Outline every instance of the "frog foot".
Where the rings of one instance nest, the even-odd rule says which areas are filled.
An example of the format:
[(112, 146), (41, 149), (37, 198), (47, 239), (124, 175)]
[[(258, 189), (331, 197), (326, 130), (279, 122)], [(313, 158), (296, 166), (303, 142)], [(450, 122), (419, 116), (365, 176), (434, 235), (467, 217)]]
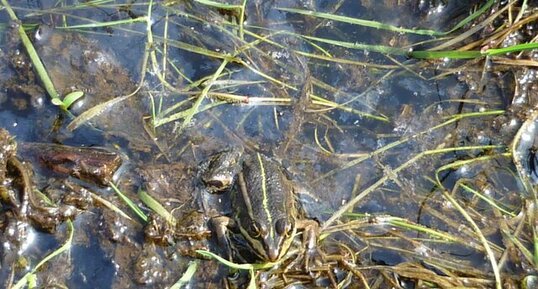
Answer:
[(303, 270), (306, 272), (318, 272), (320, 268), (323, 268), (323, 264), (324, 266), (326, 260), (325, 255), (320, 249), (316, 247), (317, 248), (309, 249), (304, 253)]

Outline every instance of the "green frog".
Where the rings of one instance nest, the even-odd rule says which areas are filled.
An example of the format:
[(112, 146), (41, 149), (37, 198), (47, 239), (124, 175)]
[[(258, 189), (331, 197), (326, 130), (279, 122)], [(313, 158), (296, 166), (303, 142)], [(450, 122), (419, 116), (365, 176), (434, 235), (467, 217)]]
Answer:
[(257, 260), (275, 262), (286, 254), (299, 230), (305, 230), (303, 237), (308, 235), (308, 239), (302, 238), (307, 241), (310, 247), (315, 246), (317, 236), (314, 232), (319, 226), (316, 221), (308, 219), (302, 219), (296, 198), (296, 188), (291, 181), (288, 174), (279, 162), (261, 153), (245, 153), (240, 149), (235, 149), (216, 154), (207, 162), (203, 166), (202, 180), (210, 193), (218, 193), (227, 192), (231, 194), (231, 213), (227, 216), (220, 216), (213, 218), (211, 222), (220, 245), (224, 247), (229, 258), (232, 259), (232, 252), (237, 252), (239, 247), (247, 248), (249, 253), (255, 255)]

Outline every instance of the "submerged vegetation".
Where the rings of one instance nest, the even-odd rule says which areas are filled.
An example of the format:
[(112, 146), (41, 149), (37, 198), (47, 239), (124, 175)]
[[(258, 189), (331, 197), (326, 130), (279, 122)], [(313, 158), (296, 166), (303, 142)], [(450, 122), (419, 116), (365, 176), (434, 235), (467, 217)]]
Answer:
[[(95, 155), (80, 162), (78, 151), (44, 162), (57, 174), (34, 177), (17, 161), (25, 155), (5, 152), (14, 139), (0, 133), (0, 199), (2, 218), (0, 229), (5, 233), (19, 222), (28, 223), (56, 237), (59, 249), (51, 254), (48, 246), (27, 257), (23, 242), (5, 234), (0, 280), (5, 287), (77, 286), (77, 273), (92, 287), (130, 288), (140, 286), (230, 286), (254, 288), (281, 288), (294, 285), (342, 288), (536, 288), (538, 281), (538, 186), (538, 97), (536, 65), (538, 7), (530, 1), (473, 1), (446, 5), (441, 1), (315, 1), (211, 1), (205, 0), (120, 3), (116, 1), (60, 1), (40, 9), (25, 7), (22, 2), (2, 0), (3, 35), (0, 71), (5, 77), (0, 106), (39, 116), (39, 128), (47, 132), (19, 139), (114, 148), (128, 164), (112, 179), (89, 180), (80, 174), (89, 168), (111, 170), (111, 163)], [(208, 194), (200, 177), (207, 158), (232, 146), (269, 155), (285, 168), (295, 186), (294, 195), (303, 210), (300, 217), (316, 220), (320, 224), (315, 247), (305, 243), (307, 231), (290, 234), (293, 244), (278, 261), (245, 263), (221, 253), (210, 224), (215, 216), (236, 214), (240, 208), (225, 194)], [(116, 272), (96, 284), (75, 257), (71, 269), (56, 278), (47, 278), (60, 262), (53, 262), (78, 242), (80, 247), (98, 247), (97, 251)], [(88, 191), (91, 206), (68, 206), (57, 191)], [(51, 214), (41, 222), (35, 215), (26, 217), (25, 205), (33, 212), (60, 210), (53, 225)], [(260, 199), (270, 220), (275, 209), (266, 196), (265, 179)], [(52, 183), (69, 177), (84, 189), (62, 185), (51, 191)], [(19, 265), (23, 259), (33, 259), (28, 266)], [(53, 105), (40, 101), (47, 94)], [(55, 232), (56, 224), (68, 233)], [(228, 237), (232, 244), (242, 237)], [(26, 102), (40, 104), (28, 109)], [(40, 156), (34, 165), (47, 159)]]

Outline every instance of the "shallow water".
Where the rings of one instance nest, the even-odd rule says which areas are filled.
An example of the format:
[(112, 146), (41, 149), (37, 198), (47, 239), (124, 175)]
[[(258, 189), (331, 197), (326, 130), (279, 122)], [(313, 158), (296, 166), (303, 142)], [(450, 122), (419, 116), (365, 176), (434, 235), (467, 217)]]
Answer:
[[(239, 16), (192, 1), (155, 3), (151, 15), (153, 43), (149, 44), (144, 21), (105, 27), (68, 29), (62, 27), (98, 22), (136, 19), (147, 14), (147, 3), (104, 3), (102, 7), (90, 6), (77, 7), (72, 3), (10, 1), (21, 22), (32, 25), (27, 29), (60, 95), (81, 90), (86, 95), (71, 108), (71, 116), (54, 107), (34, 76), (5, 12), (0, 10), (0, 21), (7, 24), (2, 31), (0, 73), (4, 89), (0, 93), (0, 123), (20, 142), (58, 143), (77, 146), (105, 147), (121, 154), (125, 166), (114, 180), (123, 191), (147, 212), (135, 193), (146, 183), (164, 184), (154, 191), (167, 209), (187, 208), (199, 190), (191, 188), (198, 164), (217, 151), (242, 145), (249, 152), (262, 152), (281, 162), (296, 182), (308, 190), (322, 206), (314, 211), (323, 228), (331, 231), (334, 213), (352, 200), (357, 204), (346, 211), (361, 214), (347, 218), (367, 221), (352, 230), (336, 233), (326, 241), (326, 251), (337, 251), (339, 241), (358, 254), (356, 266), (409, 264), (431, 261), (434, 267), (443, 264), (458, 274), (491, 280), (491, 268), (482, 246), (466, 220), (443, 193), (450, 195), (466, 207), (492, 243), (502, 247), (502, 236), (498, 230), (499, 211), (472, 192), (477, 189), (511, 212), (518, 212), (527, 198), (510, 157), (501, 156), (538, 100), (525, 71), (494, 67), (484, 74), (482, 61), (455, 70), (464, 60), (417, 61), (403, 55), (389, 56), (362, 48), (356, 49), (302, 39), (297, 34), (346, 42), (407, 48), (412, 44), (432, 39), (432, 37), (392, 32), (282, 11), (283, 7), (317, 11), (382, 22), (393, 26), (418, 27), (447, 31), (466, 16), (477, 1), (453, 1), (447, 8), (437, 1), (362, 1), (247, 1), (244, 39), (234, 23)], [(69, 261), (73, 268), (55, 278), (39, 277), (41, 284), (62, 284), (75, 288), (109, 288), (164, 287), (177, 281), (192, 259), (177, 246), (159, 246), (144, 240), (143, 225), (110, 189), (78, 181), (135, 218), (132, 222), (97, 204), (75, 218), (75, 238)], [(219, 287), (226, 270), (214, 262), (203, 261), (191, 286)], [(111, 105), (72, 132), (66, 126), (78, 115), (96, 105), (133, 93), (119, 104)], [(396, 216), (454, 237), (453, 243), (444, 243), (420, 230), (412, 231), (391, 221)], [(163, 167), (185, 173), (181, 185), (166, 177), (151, 179), (153, 170)], [(20, 253), (33, 265), (59, 245), (35, 243), (41, 254)], [(192, 119), (173, 116), (191, 107), (208, 86), (209, 90)], [(38, 240), (65, 240), (65, 223), (54, 233), (38, 233)], [(2, 267), (1, 276), (13, 275), (16, 282), (25, 272), (9, 263)], [(61, 175), (38, 176), (35, 184), (40, 191)], [(518, 262), (513, 261), (502, 271), (511, 279), (518, 280)], [(491, 111), (490, 115), (467, 117), (438, 127), (452, 116)], [(217, 79), (209, 79), (232, 52), (234, 56)], [(493, 158), (442, 168), (446, 165), (489, 155)], [(57, 259), (44, 272), (64, 271)], [(155, 52), (155, 63), (151, 56), (144, 72), (145, 51)], [(529, 91), (522, 103), (511, 102), (522, 91)], [(272, 42), (258, 42), (253, 34), (265, 36)], [(364, 273), (374, 280), (378, 270)], [(278, 286), (273, 274), (267, 284)], [(413, 47), (418, 50), (430, 47), (426, 44)], [(159, 125), (151, 127), (152, 116)]]

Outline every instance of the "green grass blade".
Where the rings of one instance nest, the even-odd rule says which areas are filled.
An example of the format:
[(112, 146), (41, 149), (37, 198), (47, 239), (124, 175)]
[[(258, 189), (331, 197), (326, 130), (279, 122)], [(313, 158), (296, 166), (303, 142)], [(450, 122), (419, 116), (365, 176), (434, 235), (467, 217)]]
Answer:
[[(491, 160), (495, 157), (487, 155), (472, 159), (455, 161), (452, 163), (442, 166), (436, 170), (435, 177), (438, 186), (441, 190), (442, 195), (450, 202), (469, 224), (481, 242), (485, 250), (493, 271), (495, 279), (495, 289), (502, 289), (502, 281), (498, 264), (496, 257), (487, 240), (477, 223), (472, 218), (453, 196), (448, 193), (440, 180), (440, 173), (446, 170), (458, 168), (467, 164), (479, 161), (487, 161)], [(509, 157), (511, 154), (500, 154), (499, 156)]]
[(239, 29), (239, 38), (242, 40), (244, 40), (244, 26), (246, 17), (245, 13), (246, 9), (247, 0), (243, 0), (240, 10), (240, 13), (238, 21)]
[(455, 31), (469, 23), (488, 10), (496, 1), (494, 0), (490, 0), (479, 9), (461, 21), (447, 32), (443, 32), (427, 29), (412, 29), (399, 27), (376, 21), (360, 19), (356, 18), (326, 13), (307, 10), (292, 8), (286, 8), (282, 7), (276, 8), (278, 10), (309, 16), (325, 19), (356, 25), (389, 31), (399, 33), (405, 33), (432, 36), (441, 36), (446, 35)]
[(515, 45), (503, 48), (494, 49), (490, 49), (486, 50), (485, 54), (489, 56), (493, 56), (501, 54), (511, 53), (524, 51), (527, 50), (537, 49), (538, 47), (538, 43), (534, 42), (530, 42), (532, 43), (527, 43)]
[[(24, 31), (22, 24), (18, 24), (18, 33), (25, 48), (35, 68), (37, 73), (45, 88), (47, 92), (52, 99), (60, 99), (59, 95), (54, 86), (40, 58), (31, 41)], [(13, 10), (6, 0), (1, 0), (2, 5), (4, 6), (10, 17), (12, 21), (19, 23), (20, 22)]]
[(256, 289), (257, 287), (255, 279), (255, 272), (252, 268), (250, 271), (249, 269), (250, 279), (249, 284), (247, 288), (248, 289)]
[(239, 264), (231, 262), (216, 254), (209, 251), (203, 250), (196, 250), (196, 252), (204, 257), (208, 258), (215, 259), (226, 266), (232, 268), (240, 270), (253, 270), (264, 269), (273, 267), (274, 265), (278, 263), (271, 262), (256, 264)]
[(196, 252), (204, 257), (208, 258), (215, 259), (219, 262), (230, 268), (232, 268), (240, 270), (253, 270), (254, 268), (253, 264), (240, 264), (234, 263), (225, 259), (218, 255), (208, 251), (204, 250), (196, 250)]
[(489, 0), (488, 2), (475, 12), (470, 15), (461, 21), (449, 31), (442, 33), (444, 35), (451, 33), (457, 30), (470, 22), (487, 11), (496, 1), (497, 0)]
[(528, 50), (537, 49), (538, 47), (538, 43), (534, 42), (530, 42), (532, 43), (527, 43), (515, 45), (507, 47), (495, 49), (489, 49), (484, 52), (478, 51), (456, 51), (458, 50), (450, 51), (414, 51), (409, 53), (409, 57), (420, 59), (439, 59), (443, 58), (458, 59), (469, 59), (476, 58), (484, 56), (493, 56), (505, 54), (510, 53), (515, 53)]
[(224, 59), (219, 67), (202, 91), (194, 104), (185, 117), (181, 126), (180, 131), (183, 131), (190, 123), (194, 115), (199, 111), (201, 103), (206, 97), (213, 84), (222, 73), (224, 69), (228, 63), (228, 58)]
[(498, 204), (497, 204), (495, 200), (485, 195), (480, 193), (471, 187), (465, 184), (461, 184), (461, 186), (464, 190), (473, 194), (482, 200), (490, 205), (490, 206), (495, 208), (505, 214), (511, 217), (516, 217), (516, 214), (505, 209)]
[(189, 265), (187, 269), (182, 276), (174, 285), (169, 288), (171, 289), (178, 289), (182, 288), (189, 283), (196, 272), (197, 269), (200, 261), (196, 260), (194, 261), (189, 262)]
[(138, 191), (138, 195), (141, 201), (147, 206), (162, 217), (166, 219), (167, 222), (175, 226), (176, 222), (176, 220), (173, 215), (164, 208), (159, 202), (149, 195), (146, 191), (142, 190)]
[(64, 109), (68, 109), (73, 103), (85, 95), (83, 91), (73, 91), (65, 96), (62, 102), (62, 104), (64, 107)]
[(407, 55), (408, 51), (404, 49), (386, 46), (380, 45), (373, 45), (356, 42), (348, 42), (329, 39), (303, 35), (302, 37), (307, 39), (325, 43), (346, 48), (354, 49), (359, 50), (365, 50), (369, 51), (389, 54), (396, 55)]
[(194, 0), (195, 2), (209, 6), (216, 8), (223, 9), (231, 10), (234, 9), (241, 9), (242, 7), (241, 5), (237, 5), (222, 3), (214, 1), (208, 0)]
[(443, 35), (443, 32), (438, 32), (433, 30), (423, 29), (411, 29), (403, 28), (387, 24), (381, 22), (361, 19), (338, 15), (327, 13), (306, 10), (291, 8), (286, 8), (280, 7), (275, 9), (278, 10), (320, 18), (351, 24), (390, 31), (398, 33), (408, 33), (422, 35), (434, 36), (439, 35)]
[(88, 28), (109, 27), (119, 25), (127, 24), (131, 24), (137, 22), (146, 22), (148, 18), (144, 16), (132, 19), (126, 19), (114, 21), (104, 22), (98, 22), (85, 24), (77, 25), (62, 27), (57, 27), (60, 29), (73, 29)]
[(11, 288), (16, 289), (24, 288), (26, 284), (28, 284), (35, 276), (36, 271), (46, 263), (53, 258), (66, 251), (70, 248), (72, 243), (74, 232), (74, 228), (73, 224), (71, 220), (66, 221), (68, 232), (68, 237), (64, 244), (59, 248), (41, 260), (31, 271), (26, 274)]
[(110, 186), (116, 193), (133, 211), (137, 216), (145, 222), (147, 222), (148, 218), (146, 214), (131, 200), (119, 190), (119, 189), (114, 183), (110, 182), (109, 184)]
[(410, 57), (418, 59), (440, 59), (444, 58), (455, 59), (471, 59), (484, 56), (480, 51), (459, 51), (455, 50), (453, 51), (413, 51), (409, 53)]

